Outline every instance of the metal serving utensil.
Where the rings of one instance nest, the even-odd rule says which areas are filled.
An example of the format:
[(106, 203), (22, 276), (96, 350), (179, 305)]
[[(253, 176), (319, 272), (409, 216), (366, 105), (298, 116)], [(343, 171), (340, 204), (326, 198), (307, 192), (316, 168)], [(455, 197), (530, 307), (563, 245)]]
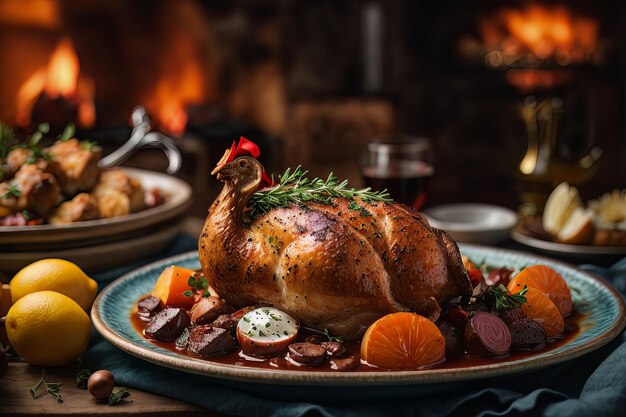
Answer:
[(122, 146), (110, 154), (100, 160), (98, 164), (99, 168), (107, 168), (119, 165), (130, 158), (136, 151), (142, 148), (157, 148), (163, 150), (167, 157), (169, 162), (167, 173), (172, 174), (176, 173), (180, 169), (182, 161), (180, 152), (172, 139), (159, 132), (151, 131), (150, 119), (144, 107), (139, 106), (134, 109), (131, 117), (133, 126), (133, 129), (129, 138)]

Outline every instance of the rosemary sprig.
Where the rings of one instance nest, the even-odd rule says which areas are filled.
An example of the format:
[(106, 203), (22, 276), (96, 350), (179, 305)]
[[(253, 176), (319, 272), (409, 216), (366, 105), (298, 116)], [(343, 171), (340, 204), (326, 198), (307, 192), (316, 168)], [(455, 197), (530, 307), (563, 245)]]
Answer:
[(510, 294), (505, 286), (501, 284), (497, 286), (490, 286), (486, 292), (494, 297), (495, 301), (495, 308), (500, 311), (508, 310), (519, 307), (527, 302), (525, 295), (529, 289), (525, 284), (523, 288), (520, 292), (514, 294)]
[[(385, 202), (392, 202), (387, 190), (379, 191), (373, 191), (369, 188), (360, 189), (348, 188), (347, 180), (339, 182), (337, 177), (331, 173), (326, 180), (315, 178), (311, 179), (306, 177), (308, 171), (303, 171), (299, 165), (295, 170), (287, 169), (279, 178), (278, 184), (268, 189), (258, 191), (254, 193), (249, 203), (251, 210), (250, 214), (254, 217), (266, 213), (275, 208), (286, 207), (291, 204), (302, 205), (312, 202), (320, 204), (332, 204), (332, 198), (345, 198), (353, 201), (357, 197), (364, 202), (378, 201)], [(364, 217), (370, 213), (360, 205), (358, 209)]]
[[(37, 399), (49, 393), (59, 404), (63, 403), (62, 397), (60, 393), (60, 388), (63, 384), (59, 382), (54, 383), (46, 381), (46, 373), (44, 368), (42, 368), (42, 376), (30, 390), (30, 393), (33, 399)], [(43, 386), (45, 390), (41, 392), (39, 392), (42, 386)]]

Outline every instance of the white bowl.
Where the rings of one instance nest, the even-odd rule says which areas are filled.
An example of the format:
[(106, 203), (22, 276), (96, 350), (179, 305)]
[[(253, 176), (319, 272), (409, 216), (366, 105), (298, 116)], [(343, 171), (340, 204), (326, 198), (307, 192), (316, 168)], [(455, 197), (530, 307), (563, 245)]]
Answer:
[(450, 234), (455, 241), (469, 243), (492, 244), (500, 243), (508, 239), (511, 231), (517, 222), (517, 214), (511, 210), (498, 206), (482, 204), (449, 204), (426, 209), (422, 212), (428, 219), (432, 226), (444, 230)]

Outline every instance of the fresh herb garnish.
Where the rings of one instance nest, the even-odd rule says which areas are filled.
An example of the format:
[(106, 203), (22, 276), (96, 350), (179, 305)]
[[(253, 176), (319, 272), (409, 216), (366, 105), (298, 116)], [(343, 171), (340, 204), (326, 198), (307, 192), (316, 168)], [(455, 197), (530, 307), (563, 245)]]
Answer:
[(82, 355), (78, 360), (78, 371), (76, 375), (76, 384), (77, 388), (82, 389), (87, 389), (87, 382), (91, 374), (90, 369), (86, 368)]
[(126, 387), (118, 387), (113, 391), (109, 397), (108, 401), (108, 405), (112, 406), (117, 404), (123, 400), (131, 395)]
[(33, 164), (40, 160), (50, 160), (52, 159), (51, 155), (47, 152), (40, 146), (40, 142), (44, 135), (48, 133), (50, 128), (47, 123), (43, 123), (38, 126), (38, 130), (31, 135), (27, 143), (19, 145), (17, 145), (21, 147), (29, 150), (30, 154), (26, 160), (26, 164)]
[(370, 212), (364, 207), (360, 205), (353, 200), (349, 203), (348, 209), (359, 211), (361, 216), (365, 217), (372, 216), (371, 212)]
[(181, 294), (186, 297), (190, 297), (196, 292), (201, 292), (203, 298), (209, 297), (211, 295), (208, 286), (208, 282), (205, 276), (203, 275), (197, 278), (192, 275), (188, 280), (188, 284), (191, 289), (186, 291)]
[(495, 308), (500, 311), (508, 310), (519, 307), (527, 302), (525, 295), (529, 289), (525, 284), (523, 288), (520, 292), (514, 294), (510, 294), (504, 285), (501, 284), (497, 286), (492, 286), (488, 288), (487, 293), (494, 297), (495, 303)]
[[(46, 377), (46, 373), (44, 368), (42, 368), (42, 376), (32, 388), (30, 388), (30, 393), (33, 399), (38, 399), (42, 397), (47, 394), (50, 394), (59, 404), (63, 403), (62, 397), (60, 393), (60, 388), (63, 384), (58, 382), (57, 383), (47, 382)], [(44, 387), (44, 391), (39, 392), (42, 386)]]
[(0, 122), (0, 159), (3, 159), (7, 157), (9, 153), (17, 143), (14, 131), (8, 126)]
[(342, 336), (332, 336), (329, 331), (328, 329), (324, 328), (323, 331), (324, 337), (325, 335), (329, 342), (338, 342), (343, 343), (344, 341), (344, 337)]
[(99, 145), (95, 142), (86, 140), (84, 140), (80, 142), (80, 146), (81, 148), (86, 150), (93, 151), (99, 149)]
[(12, 196), (16, 198), (18, 198), (22, 195), (20, 189), (14, 184), (10, 183), (9, 182), (7, 191), (0, 196), (0, 198), (8, 198)]
[(360, 189), (348, 188), (347, 180), (339, 182), (337, 177), (331, 173), (326, 180), (315, 178), (311, 179), (306, 177), (308, 171), (303, 171), (299, 165), (293, 172), (288, 168), (279, 178), (278, 184), (270, 188), (255, 192), (250, 200), (251, 216), (259, 216), (277, 207), (286, 207), (291, 204), (304, 205), (311, 202), (328, 205), (332, 203), (332, 198), (345, 198), (353, 201), (357, 197), (364, 202), (380, 201), (385, 202), (393, 202), (386, 190), (380, 191), (373, 191), (369, 188)]
[(73, 123), (69, 123), (65, 128), (62, 133), (58, 136), (57, 135), (57, 140), (63, 142), (68, 140), (74, 137), (75, 131), (75, 126)]
[(272, 313), (269, 314), (269, 315), (271, 319), (275, 320), (276, 321), (281, 321), (283, 320), (276, 315)]

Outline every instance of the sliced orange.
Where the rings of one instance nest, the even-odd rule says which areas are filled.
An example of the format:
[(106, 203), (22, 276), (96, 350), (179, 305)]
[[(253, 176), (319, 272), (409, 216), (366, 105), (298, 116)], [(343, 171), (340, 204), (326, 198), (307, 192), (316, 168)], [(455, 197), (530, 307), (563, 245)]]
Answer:
[(561, 334), (564, 330), (565, 324), (562, 316), (557, 307), (547, 295), (541, 291), (535, 288), (529, 287), (525, 295), (528, 302), (522, 304), (522, 309), (528, 318), (537, 322), (542, 326), (548, 337), (553, 337)]
[(566, 282), (560, 274), (550, 267), (545, 265), (534, 265), (524, 269), (511, 280), (508, 286), (508, 290), (513, 293), (521, 291), (526, 284), (529, 288), (534, 288), (543, 292), (552, 300), (560, 312), (562, 316), (566, 317), (572, 313), (573, 309), (573, 304), (569, 287)]
[(414, 313), (400, 312), (387, 315), (378, 320), (369, 327), (362, 340), (361, 349), (361, 356), (368, 364), (390, 369), (417, 369), (442, 362), (445, 358), (445, 340), (439, 329), (431, 320)]

